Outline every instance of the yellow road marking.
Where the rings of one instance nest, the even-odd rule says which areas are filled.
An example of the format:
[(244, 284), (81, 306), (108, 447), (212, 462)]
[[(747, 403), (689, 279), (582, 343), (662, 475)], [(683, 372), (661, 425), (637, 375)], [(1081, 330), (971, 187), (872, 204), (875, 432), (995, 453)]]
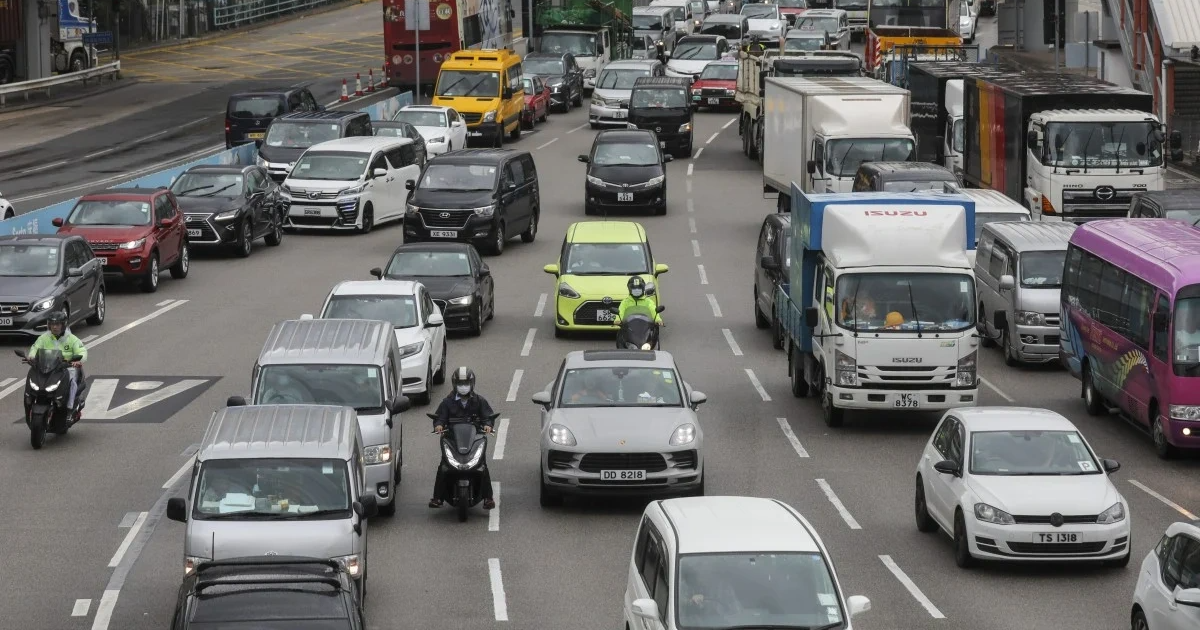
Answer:
[[(151, 59), (142, 59), (141, 62), (151, 63), (179, 67), (198, 72), (203, 72), (254, 80), (260, 77), (231, 72), (226, 70), (213, 70), (174, 62)], [(130, 69), (128, 70), (136, 72), (136, 69)]]
[[(295, 44), (296, 48), (308, 50), (312, 50), (353, 57), (358, 57), (374, 59), (381, 59), (381, 54), (374, 54), (358, 53), (315, 46), (310, 46), (302, 44)], [(337, 44), (343, 42), (332, 41), (322, 38), (300, 34), (297, 34), (298, 37), (306, 37), (312, 39), (316, 39), (328, 44)], [(355, 42), (345, 42), (349, 44)], [(355, 44), (359, 46), (364, 44)], [(379, 48), (383, 48), (380, 44)]]
[[(231, 57), (223, 56), (215, 57), (216, 61), (246, 65), (254, 67), (270, 69), (287, 73), (302, 72), (307, 72), (314, 76), (329, 77), (331, 75), (308, 70), (293, 70), (287, 67), (269, 65), (256, 61), (247, 61)], [(181, 53), (186, 55), (203, 56), (198, 53)], [(291, 58), (299, 62), (307, 60)], [(239, 52), (245, 52), (238, 49), (229, 48)], [(228, 48), (223, 46), (218, 46), (215, 48)], [(268, 53), (257, 53), (260, 54), (270, 54)]]
[[(316, 63), (322, 65), (330, 65), (351, 68), (356, 68), (361, 67), (361, 64), (353, 64), (331, 61), (323, 59), (319, 60), (315, 60), (300, 56), (264, 51), (245, 51), (235, 48), (223, 46), (217, 46), (216, 48), (252, 53), (258, 55), (267, 55), (292, 60), (298, 62)], [(325, 77), (330, 75), (321, 75)]]

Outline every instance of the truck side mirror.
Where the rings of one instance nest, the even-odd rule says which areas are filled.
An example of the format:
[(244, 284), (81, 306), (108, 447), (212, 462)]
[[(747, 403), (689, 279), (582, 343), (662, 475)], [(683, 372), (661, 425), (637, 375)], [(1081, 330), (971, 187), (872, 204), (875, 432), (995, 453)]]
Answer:
[(1182, 133), (1177, 130), (1170, 131), (1169, 140), (1169, 145), (1172, 150), (1177, 150), (1182, 148), (1183, 140)]
[(1000, 277), (998, 283), (998, 289), (1001, 291), (1011, 291), (1014, 287), (1015, 283), (1014, 276), (1006, 274)]
[(806, 165), (807, 172), (810, 176), (816, 174), (817, 170), (817, 165), (815, 160), (809, 160)]
[(1027, 145), (1031, 150), (1037, 151), (1039, 147), (1039, 138), (1037, 133), (1033, 130), (1028, 130), (1026, 139)]
[(780, 266), (778, 260), (773, 256), (762, 256), (760, 259), (760, 267), (766, 270), (775, 271), (779, 270)]
[(1060, 134), (1056, 134), (1054, 138), (1054, 146), (1056, 151), (1061, 151), (1061, 150), (1065, 144), (1065, 137)]
[(819, 324), (819, 309), (816, 307), (807, 307), (804, 312), (805, 320), (805, 325), (810, 328), (816, 328)]

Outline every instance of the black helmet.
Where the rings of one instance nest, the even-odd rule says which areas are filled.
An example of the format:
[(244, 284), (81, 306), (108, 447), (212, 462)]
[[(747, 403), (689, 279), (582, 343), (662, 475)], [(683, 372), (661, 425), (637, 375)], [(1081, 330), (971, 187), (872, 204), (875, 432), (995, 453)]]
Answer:
[(627, 287), (630, 295), (635, 298), (640, 298), (644, 296), (646, 283), (644, 279), (640, 276), (635, 275), (630, 278), (627, 284)]
[(461, 366), (454, 371), (451, 379), (452, 385), (456, 388), (462, 385), (467, 385), (473, 392), (476, 378), (473, 370), (465, 366)]
[(55, 311), (50, 314), (47, 319), (47, 328), (56, 324), (63, 326), (65, 331), (67, 320), (66, 314), (61, 311)]

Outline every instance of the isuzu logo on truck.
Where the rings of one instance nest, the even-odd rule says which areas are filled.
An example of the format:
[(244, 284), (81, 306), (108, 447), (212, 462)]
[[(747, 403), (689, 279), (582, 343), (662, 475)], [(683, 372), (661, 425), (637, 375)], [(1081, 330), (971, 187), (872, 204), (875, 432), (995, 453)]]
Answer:
[(927, 211), (921, 210), (865, 210), (864, 213), (867, 216), (927, 216)]
[(892, 359), (892, 363), (922, 363), (923, 359), (920, 357), (896, 357)]

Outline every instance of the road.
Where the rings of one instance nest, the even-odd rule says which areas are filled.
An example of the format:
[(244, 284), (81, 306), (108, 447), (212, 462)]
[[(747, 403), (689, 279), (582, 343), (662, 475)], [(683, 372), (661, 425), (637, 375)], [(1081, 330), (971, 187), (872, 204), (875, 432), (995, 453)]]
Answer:
[[(759, 225), (775, 200), (762, 198), (758, 167), (742, 156), (732, 113), (698, 114), (695, 156), (668, 164), (670, 210), (664, 217), (636, 217), (647, 228), (658, 262), (667, 263), (664, 347), (675, 354), (685, 380), (710, 397), (699, 413), (705, 430), (708, 493), (774, 497), (801, 509), (827, 543), (847, 593), (870, 596), (875, 609), (854, 621), (863, 630), (907, 628), (1114, 630), (1125, 627), (1138, 564), (1169, 524), (1200, 512), (1200, 488), (1193, 482), (1200, 460), (1159, 461), (1145, 436), (1118, 420), (1085, 415), (1077, 382), (1055, 367), (1009, 369), (994, 349), (981, 355), (983, 405), (1017, 404), (1052, 409), (1075, 421), (1100, 453), (1124, 464), (1114, 479), (1131, 504), (1134, 559), (1126, 569), (989, 566), (965, 572), (954, 565), (949, 539), (915, 531), (910, 483), (919, 454), (937, 418), (925, 416), (854, 417), (839, 431), (824, 427), (815, 399), (797, 400), (789, 395), (785, 358), (754, 325), (751, 307), (752, 266)], [(75, 331), (92, 347), (88, 376), (118, 380), (111, 413), (90, 406), (85, 421), (40, 451), (31, 451), (24, 426), (14, 422), (0, 433), (0, 531), (6, 532), (0, 565), (16, 568), (0, 595), (0, 608), (27, 630), (151, 630), (169, 625), (182, 568), (182, 525), (161, 518), (166, 498), (185, 492), (188, 462), (211, 414), (231, 394), (248, 394), (251, 368), (271, 323), (315, 311), (334, 282), (367, 276), (402, 241), (399, 227), (385, 227), (367, 236), (287, 236), (282, 248), (257, 247), (249, 260), (198, 255), (187, 280), (164, 280), (153, 297), (114, 286), (107, 323)], [(488, 259), (495, 276), (497, 315), (479, 338), (451, 338), (448, 363), (475, 366), (481, 390), (505, 419), (492, 451), (499, 507), (489, 515), (477, 509), (464, 525), (447, 509), (427, 509), (438, 453), (421, 408), (405, 414), (405, 463), (398, 515), (370, 523), (371, 593), (368, 611), (370, 628), (541, 629), (610, 630), (619, 626), (626, 567), (642, 502), (601, 502), (543, 510), (537, 502), (538, 413), (528, 398), (549, 381), (566, 351), (610, 347), (611, 340), (553, 338), (553, 282), (539, 268), (555, 260), (566, 226), (583, 219), (583, 169), (574, 156), (588, 152), (592, 136), (583, 110), (575, 110), (524, 136), (515, 147), (533, 152), (539, 170), (544, 213), (536, 243), (513, 243), (502, 256)], [(0, 374), (0, 415), (17, 421), (22, 371), (15, 358)], [(115, 156), (101, 156), (88, 169), (123, 169)], [(140, 397), (183, 390), (151, 405)], [(196, 118), (209, 112), (189, 106), (185, 114)], [(113, 130), (114, 141), (137, 134)]]

